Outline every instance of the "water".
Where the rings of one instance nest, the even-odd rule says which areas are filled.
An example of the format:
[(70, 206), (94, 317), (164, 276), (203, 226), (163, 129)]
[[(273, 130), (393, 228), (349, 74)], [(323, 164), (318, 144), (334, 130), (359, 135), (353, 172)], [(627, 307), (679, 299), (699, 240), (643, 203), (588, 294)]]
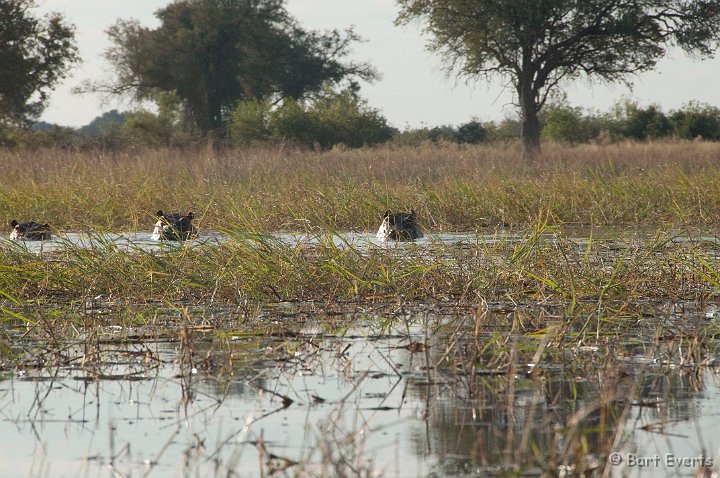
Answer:
[[(461, 232), (426, 233), (426, 237), (410, 242), (380, 241), (373, 232), (343, 232), (326, 236), (321, 234), (299, 233), (280, 233), (255, 236), (278, 241), (291, 245), (313, 245), (329, 237), (337, 247), (353, 247), (361, 250), (370, 247), (407, 247), (412, 244), (424, 247), (435, 245), (452, 245), (457, 246), (483, 244), (491, 245), (498, 243), (518, 243), (528, 239), (529, 232), (506, 230), (500, 230), (489, 233)], [(23, 241), (13, 242), (6, 238), (0, 238), (0, 246), (8, 246), (21, 247), (40, 254), (56, 251), (68, 246), (79, 247), (100, 247), (109, 244), (122, 249), (156, 251), (180, 247), (186, 244), (193, 246), (218, 244), (233, 239), (223, 232), (203, 230), (198, 238), (188, 242), (160, 241), (152, 240), (150, 232), (112, 232), (92, 234), (73, 232), (56, 233), (50, 241)], [(586, 247), (589, 241), (607, 243), (608, 247), (625, 248), (629, 239), (643, 242), (666, 239), (674, 243), (701, 242), (712, 244), (720, 244), (720, 239), (714, 234), (703, 231), (669, 231), (663, 236), (658, 236), (656, 229), (647, 228), (629, 229), (625, 228), (568, 226), (560, 229), (565, 238), (577, 244), (578, 247)], [(556, 237), (552, 232), (540, 235), (546, 238)]]
[[(64, 477), (91, 476), (272, 476), (272, 470), (284, 476), (385, 476), (389, 477), (502, 476), (520, 470), (525, 477), (571, 473), (575, 464), (550, 463), (552, 455), (570, 456), (576, 434), (588, 448), (584, 459), (599, 477), (607, 463), (602, 449), (618, 453), (623, 463), (607, 467), (611, 476), (691, 476), (704, 465), (717, 472), (720, 456), (719, 367), (687, 368), (673, 352), (680, 344), (617, 346), (612, 353), (602, 347), (555, 350), (543, 366), (529, 366), (538, 344), (519, 336), (508, 336), (516, 346), (513, 370), (503, 361), (491, 368), (486, 361), (478, 368), (460, 366), (472, 340), (447, 333), (462, 318), (437, 311), (413, 313), (389, 325), (378, 325), (378, 318), (358, 321), (336, 333), (329, 332), (327, 323), (310, 321), (293, 337), (240, 333), (218, 340), (213, 331), (196, 330), (192, 337), (193, 362), (185, 360), (176, 337), (158, 341), (106, 340), (88, 349), (84, 342), (62, 348), (62, 363), (41, 368), (23, 367), (4, 374), (0, 387), (0, 477), (33, 476)], [(693, 310), (691, 316), (701, 321), (703, 311)], [(627, 400), (633, 389), (640, 389), (632, 401)], [(495, 311), (497, 321), (508, 313)]]
[[(131, 362), (106, 368), (103, 381), (86, 381), (87, 373), (73, 368), (21, 374), (0, 383), (1, 439), (0, 476), (22, 476), (32, 470), (32, 476), (111, 476), (116, 472), (123, 476), (150, 474), (154, 476), (219, 476), (230, 470), (238, 476), (259, 476), (257, 442), (261, 436), (267, 451), (296, 460), (309, 459), (308, 468), (320, 466), (323, 445), (334, 447), (350, 435), (352, 442), (344, 452), (374, 462), (374, 468), (399, 476), (419, 476), (427, 473), (428, 466), (404, 437), (418, 433), (421, 405), (412, 396), (402, 400), (407, 383), (419, 376), (412, 355), (402, 349), (388, 349), (388, 341), (368, 341), (358, 338), (323, 344), (327, 349), (313, 359), (290, 355), (284, 365), (237, 366), (233, 378), (219, 380), (195, 368), (187, 378), (177, 378), (177, 368), (171, 365), (176, 355), (173, 345), (161, 345), (156, 348), (161, 367)], [(257, 355), (273, 343), (249, 344), (234, 339), (231, 346), (239, 354)], [(268, 389), (290, 397), (295, 402), (287, 408)], [(134, 380), (122, 380), (123, 373), (132, 372)], [(144, 356), (140, 347), (138, 357)]]

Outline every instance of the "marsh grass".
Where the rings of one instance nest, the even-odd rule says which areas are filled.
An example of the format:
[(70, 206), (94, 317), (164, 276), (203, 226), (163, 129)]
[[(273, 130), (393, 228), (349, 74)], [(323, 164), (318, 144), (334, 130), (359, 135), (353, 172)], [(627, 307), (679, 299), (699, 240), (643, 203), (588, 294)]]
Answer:
[(720, 213), (720, 199), (715, 193), (720, 185), (720, 144), (697, 142), (668, 142), (569, 147), (548, 144), (539, 160), (529, 165), (513, 148), (463, 147), (450, 145), (413, 148), (382, 147), (366, 149), (307, 152), (280, 147), (217, 151), (212, 149), (181, 150), (165, 149), (118, 153), (98, 151), (78, 152), (58, 150), (1, 151), (0, 205), (7, 220), (48, 220), (59, 230), (149, 230), (156, 210), (197, 213), (200, 224), (209, 229), (227, 228), (228, 224), (245, 226), (259, 232), (331, 230), (373, 230), (386, 209), (400, 210), (415, 209), (425, 229), (432, 231), (471, 231), (505, 225), (526, 227), (534, 223), (539, 211), (551, 211), (557, 223), (679, 226), (717, 224)]
[[(475, 241), (453, 244), (441, 242), (380, 246), (352, 244), (329, 231), (312, 236), (307, 242), (288, 243), (273, 236), (247, 231), (241, 224), (224, 230), (228, 238), (222, 242), (170, 244), (158, 249), (148, 249), (146, 245), (116, 242), (101, 234), (94, 234), (91, 245), (65, 241), (42, 258), (11, 242), (0, 248), (0, 320), (11, 323), (58, 325), (47, 316), (53, 313), (67, 323), (76, 323), (97, 309), (135, 309), (120, 316), (128, 326), (153, 322), (158, 303), (170, 307), (202, 306), (242, 309), (247, 317), (259, 304), (283, 303), (325, 307), (331, 304), (393, 304), (454, 303), (475, 307), (479, 304), (542, 305), (560, 310), (558, 319), (563, 336), (573, 341), (600, 340), (609, 332), (622, 331), (626, 317), (635, 317), (648, 304), (693, 301), (701, 303), (714, 300), (720, 290), (720, 257), (716, 242), (683, 236), (681, 242), (664, 233), (650, 240), (630, 236), (610, 240), (592, 239), (579, 243), (551, 224), (549, 214), (538, 216), (534, 227), (521, 236), (487, 238), (479, 235)], [(514, 329), (530, 333), (536, 325), (519, 317)], [(105, 315), (93, 313), (93, 320), (104, 320)]]

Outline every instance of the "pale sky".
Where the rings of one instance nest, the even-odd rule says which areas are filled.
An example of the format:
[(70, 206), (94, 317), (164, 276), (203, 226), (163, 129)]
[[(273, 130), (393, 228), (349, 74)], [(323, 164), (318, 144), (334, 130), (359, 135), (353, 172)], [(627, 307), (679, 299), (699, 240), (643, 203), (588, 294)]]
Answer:
[[(400, 128), (448, 124), (458, 125), (476, 118), (482, 121), (498, 120), (515, 114), (512, 92), (499, 81), (467, 84), (465, 78), (446, 77), (440, 56), (424, 50), (428, 38), (421, 35), (421, 24), (397, 27), (393, 24), (398, 8), (394, 0), (286, 0), (287, 8), (305, 28), (318, 30), (343, 29), (352, 25), (366, 41), (353, 46), (352, 60), (369, 61), (382, 75), (382, 79), (372, 84), (362, 84), (361, 94), (371, 106), (380, 110), (393, 126)], [(38, 12), (58, 11), (77, 27), (76, 36), (83, 63), (73, 70), (70, 77), (52, 94), (51, 101), (42, 118), (46, 121), (69, 126), (82, 126), (103, 112), (114, 108), (129, 109), (131, 105), (124, 103), (103, 104), (99, 96), (71, 94), (71, 89), (85, 79), (97, 79), (110, 73), (101, 53), (109, 46), (105, 30), (119, 18), (136, 18), (149, 27), (157, 25), (153, 12), (168, 4), (170, 0), (39, 0)], [(720, 107), (720, 89), (717, 85), (720, 74), (720, 58), (698, 61), (687, 58), (682, 52), (674, 52), (671, 57), (661, 61), (655, 71), (636, 78), (632, 90), (621, 85), (606, 86), (580, 81), (566, 87), (569, 104), (605, 112), (622, 99), (633, 99), (643, 105), (657, 103), (667, 112), (692, 100)]]

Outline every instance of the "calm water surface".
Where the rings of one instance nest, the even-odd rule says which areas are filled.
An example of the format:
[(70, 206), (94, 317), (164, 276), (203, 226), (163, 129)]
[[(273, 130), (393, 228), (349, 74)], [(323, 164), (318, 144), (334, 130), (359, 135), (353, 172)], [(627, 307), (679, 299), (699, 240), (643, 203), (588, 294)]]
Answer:
[[(96, 352), (101, 359), (97, 367), (79, 367), (87, 352), (79, 345), (64, 350), (65, 364), (40, 371), (19, 369), (2, 377), (0, 389), (0, 477), (155, 476), (273, 476), (340, 476), (329, 463), (341, 463), (364, 476), (415, 477), (464, 476), (507, 476), (517, 463), (526, 463), (522, 476), (543, 476), (543, 464), (533, 458), (564, 448), (556, 432), (572, 423), (585, 434), (590, 453), (603, 439), (597, 427), (612, 420), (595, 411), (585, 414), (603, 392), (602, 381), (585, 372), (593, 370), (593, 363), (607, 360), (604, 351), (594, 348), (566, 350), (555, 364), (544, 366), (542, 378), (530, 377), (527, 357), (519, 352), (515, 373), (476, 370), (474, 375), (442, 364), (448, 336), (423, 331), (421, 322), (406, 322), (403, 330), (387, 329), (376, 335), (377, 326), (351, 328), (335, 336), (310, 325), (288, 345), (285, 338), (230, 335), (222, 346), (206, 332), (194, 333), (195, 363), (181, 367), (178, 342), (105, 343)], [(629, 385), (621, 383), (615, 410), (628, 413), (607, 429), (623, 462), (607, 469), (611, 476), (694, 476), (700, 465), (667, 465), (667, 457), (711, 460), (703, 463), (716, 472), (720, 442), (720, 388), (715, 367), (707, 367), (698, 375), (678, 364), (661, 363), (643, 347), (627, 347), (617, 369), (636, 376)], [(639, 385), (641, 400), (624, 404), (622, 397)], [(423, 341), (428, 348), (413, 348), (410, 344)], [(602, 476), (603, 461), (596, 474)]]
[[(172, 241), (158, 241), (151, 239), (151, 232), (142, 232), (104, 233), (92, 234), (73, 232), (60, 232), (48, 241), (23, 241), (13, 242), (5, 237), (0, 237), (0, 246), (10, 244), (40, 253), (54, 251), (70, 245), (84, 247), (100, 247), (109, 244), (119, 248), (151, 250), (173, 249), (183, 244)], [(436, 244), (458, 245), (491, 244), (498, 242), (519, 242), (527, 239), (529, 232), (508, 230), (498, 230), (493, 232), (452, 232), (428, 234), (424, 237), (411, 243), (390, 241), (384, 242), (377, 239), (374, 232), (343, 232), (329, 236), (338, 247), (351, 246), (359, 249), (376, 246), (387, 247), (405, 247), (412, 243), (421, 247)], [(581, 246), (587, 245), (588, 241), (615, 243), (619, 246), (625, 246), (628, 240), (648, 241), (665, 240), (676, 243), (693, 242), (720, 243), (720, 238), (712, 232), (704, 231), (669, 231), (659, 235), (656, 228), (628, 228), (567, 226), (560, 230), (565, 237)], [(297, 233), (279, 233), (256, 236), (279, 241), (292, 245), (305, 244), (312, 245), (327, 238), (319, 234)], [(186, 242), (194, 246), (220, 243), (231, 239), (223, 232), (203, 230), (198, 239)], [(553, 233), (541, 234), (546, 237), (553, 237)], [(622, 240), (614, 241), (619, 236)]]

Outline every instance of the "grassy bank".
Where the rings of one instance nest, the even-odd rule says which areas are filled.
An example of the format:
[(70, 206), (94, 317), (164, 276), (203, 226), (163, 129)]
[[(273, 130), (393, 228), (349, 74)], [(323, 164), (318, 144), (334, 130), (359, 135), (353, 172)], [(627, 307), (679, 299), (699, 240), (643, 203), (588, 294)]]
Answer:
[(720, 144), (678, 142), (568, 147), (546, 144), (542, 157), (529, 165), (514, 148), (427, 146), (420, 148), (381, 148), (322, 152), (307, 152), (277, 148), (219, 151), (207, 149), (193, 151), (155, 150), (121, 153), (49, 151), (0, 151), (3, 174), (0, 178), (0, 202), (5, 219), (50, 221), (60, 230), (149, 230), (155, 210), (196, 211), (200, 226), (216, 230), (231, 224), (257, 231), (373, 230), (385, 209), (415, 209), (426, 228), (435, 231), (471, 231), (503, 225), (526, 227), (534, 222), (539, 211), (551, 211), (556, 222), (624, 225), (643, 224), (674, 226), (718, 224), (720, 215)]

